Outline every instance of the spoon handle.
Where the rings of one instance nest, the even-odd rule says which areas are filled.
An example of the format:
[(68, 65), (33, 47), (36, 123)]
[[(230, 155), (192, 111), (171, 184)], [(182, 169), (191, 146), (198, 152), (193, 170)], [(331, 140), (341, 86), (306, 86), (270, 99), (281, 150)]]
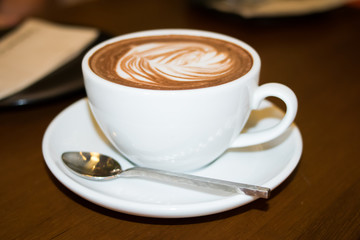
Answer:
[(177, 185), (184, 185), (192, 187), (197, 187), (202, 188), (208, 190), (216, 190), (234, 193), (240, 193), (261, 198), (269, 198), (270, 192), (271, 191), (269, 188), (253, 185), (239, 183), (209, 178), (186, 174), (166, 171), (148, 168), (139, 167), (135, 167), (126, 170), (120, 174), (121, 176), (128, 177), (141, 177), (159, 181), (164, 182), (171, 183)]

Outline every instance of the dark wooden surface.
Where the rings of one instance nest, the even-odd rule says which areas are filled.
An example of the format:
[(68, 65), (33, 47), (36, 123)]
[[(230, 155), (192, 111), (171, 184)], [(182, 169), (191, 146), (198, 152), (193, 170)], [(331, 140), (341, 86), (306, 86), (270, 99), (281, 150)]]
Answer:
[(54, 7), (41, 14), (43, 18), (58, 22), (97, 27), (113, 35), (154, 28), (195, 28), (223, 33), (242, 39), (257, 49), (262, 59), (261, 83), (278, 82), (288, 85), (295, 91), (299, 100), (299, 109), (296, 121), (303, 135), (304, 151), (299, 165), (292, 175), (274, 191), (270, 200), (258, 200), (239, 208), (215, 215), (186, 219), (160, 219), (136, 217), (108, 210), (84, 200), (68, 190), (55, 179), (45, 165), (41, 149), (42, 137), (50, 121), (63, 109), (85, 95), (81, 93), (30, 107), (0, 110), (0, 239), (235, 239), (360, 239), (360, 173), (359, 144), (360, 126), (360, 9), (344, 7), (328, 12), (311, 16), (291, 18), (246, 20), (236, 16), (222, 14), (192, 6), (186, 1), (168, 1), (164, 0), (150, 1), (90, 1), (90, 2), (67, 8)]

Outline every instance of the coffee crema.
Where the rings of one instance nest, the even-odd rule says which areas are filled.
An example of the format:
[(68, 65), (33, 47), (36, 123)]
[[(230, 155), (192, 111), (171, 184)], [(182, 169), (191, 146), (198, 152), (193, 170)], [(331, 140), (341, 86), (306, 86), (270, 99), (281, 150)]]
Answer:
[(139, 88), (167, 90), (188, 89), (203, 88), (223, 84), (237, 79), (246, 74), (251, 68), (253, 64), (252, 56), (243, 48), (233, 43), (218, 39), (197, 36), (185, 35), (162, 35), (158, 36), (139, 37), (121, 40), (104, 46), (96, 51), (89, 59), (89, 65), (93, 72), (102, 78), (122, 85)]

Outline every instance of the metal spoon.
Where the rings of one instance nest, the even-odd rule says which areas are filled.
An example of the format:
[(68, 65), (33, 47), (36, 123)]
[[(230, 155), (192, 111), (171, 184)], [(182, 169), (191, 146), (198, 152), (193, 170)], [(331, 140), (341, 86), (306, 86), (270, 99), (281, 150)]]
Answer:
[(183, 185), (189, 187), (198, 187), (209, 190), (217, 190), (234, 193), (241, 193), (247, 195), (263, 198), (269, 198), (271, 189), (264, 187), (227, 181), (191, 175), (141, 167), (135, 167), (124, 170), (122, 170), (120, 164), (111, 157), (94, 152), (66, 152), (62, 154), (62, 159), (66, 166), (70, 168), (73, 172), (82, 177), (92, 180), (104, 180), (113, 179), (119, 177), (140, 177), (178, 185)]

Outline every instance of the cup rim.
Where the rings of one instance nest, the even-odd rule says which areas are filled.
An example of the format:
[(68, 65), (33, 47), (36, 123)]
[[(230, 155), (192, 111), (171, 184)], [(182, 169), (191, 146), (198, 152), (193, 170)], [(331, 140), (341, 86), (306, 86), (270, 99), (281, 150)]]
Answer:
[[(113, 37), (95, 45), (91, 49), (87, 51), (82, 60), (82, 70), (84, 75), (89, 74), (91, 79), (96, 81), (100, 81), (104, 84), (114, 87), (120, 88), (133, 89), (137, 91), (144, 91), (169, 92), (179, 91), (183, 92), (192, 91), (200, 91), (206, 89), (210, 89), (228, 86), (234, 84), (240, 80), (244, 80), (246, 78), (251, 78), (255, 75), (260, 71), (261, 63), (259, 55), (253, 47), (241, 40), (230, 36), (219, 33), (208, 31), (194, 29), (176, 28), (172, 28), (170, 29), (157, 29), (133, 32)], [(200, 88), (182, 89), (153, 89), (132, 87), (120, 84), (115, 83), (110, 81), (105, 80), (90, 69), (89, 62), (89, 58), (99, 49), (109, 44), (122, 40), (126, 39), (150, 36), (160, 36), (162, 35), (185, 35), (205, 37), (213, 38), (222, 40), (233, 43), (245, 49), (251, 55), (253, 60), (253, 64), (250, 70), (245, 74), (237, 79), (233, 80), (229, 82), (218, 85)]]

